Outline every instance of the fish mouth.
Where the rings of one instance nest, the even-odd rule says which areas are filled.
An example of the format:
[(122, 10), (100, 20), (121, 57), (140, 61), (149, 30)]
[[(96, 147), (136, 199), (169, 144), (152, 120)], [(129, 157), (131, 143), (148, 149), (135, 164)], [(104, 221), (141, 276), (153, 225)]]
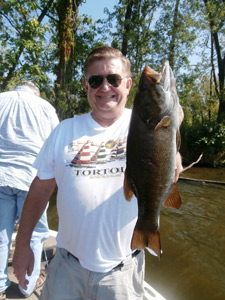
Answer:
[(159, 83), (162, 76), (161, 72), (159, 73), (155, 71), (151, 68), (149, 66), (145, 66), (144, 73), (145, 77), (150, 81), (154, 83)]
[(165, 60), (162, 65), (161, 70), (159, 73), (155, 71), (151, 68), (148, 66), (146, 66), (143, 73), (144, 73), (144, 77), (148, 80), (151, 86), (155, 86), (160, 85), (162, 88), (164, 92), (171, 92), (178, 97), (177, 94), (175, 84), (176, 80), (175, 79), (172, 71), (170, 67), (169, 62), (168, 60)]
[(149, 80), (153, 83), (157, 84), (161, 82), (164, 77), (164, 73), (165, 74), (168, 67), (169, 67), (169, 63), (168, 60), (165, 60), (162, 65), (161, 70), (159, 73), (154, 70), (150, 67), (145, 65), (144, 74), (148, 80)]

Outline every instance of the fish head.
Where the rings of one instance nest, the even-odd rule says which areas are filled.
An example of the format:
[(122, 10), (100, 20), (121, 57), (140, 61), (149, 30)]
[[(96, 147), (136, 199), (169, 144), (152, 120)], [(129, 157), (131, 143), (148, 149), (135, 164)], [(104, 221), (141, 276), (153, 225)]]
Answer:
[(138, 109), (140, 115), (144, 122), (154, 125), (156, 123), (158, 123), (160, 118), (167, 116), (176, 115), (176, 123), (178, 122), (179, 112), (179, 100), (176, 89), (176, 81), (171, 68), (168, 61), (164, 61), (160, 72), (158, 73), (148, 66), (145, 66), (143, 71), (139, 83), (139, 87), (135, 99), (134, 104)]

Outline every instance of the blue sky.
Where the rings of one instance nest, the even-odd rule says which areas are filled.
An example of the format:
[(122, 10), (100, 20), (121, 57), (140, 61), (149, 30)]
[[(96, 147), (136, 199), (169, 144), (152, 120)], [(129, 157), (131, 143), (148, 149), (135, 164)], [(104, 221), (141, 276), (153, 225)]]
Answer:
[(104, 8), (106, 7), (110, 10), (108, 11), (112, 11), (115, 4), (116, 6), (117, 2), (116, 0), (86, 0), (83, 4), (79, 6), (79, 14), (86, 14), (90, 16), (95, 20), (105, 17), (104, 12)]

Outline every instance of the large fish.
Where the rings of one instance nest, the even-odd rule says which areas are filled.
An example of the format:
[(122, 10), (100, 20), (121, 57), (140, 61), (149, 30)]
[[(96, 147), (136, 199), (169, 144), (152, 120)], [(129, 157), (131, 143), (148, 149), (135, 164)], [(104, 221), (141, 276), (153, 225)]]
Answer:
[(124, 192), (126, 200), (130, 201), (134, 193), (138, 200), (138, 218), (131, 242), (131, 249), (143, 249), (147, 247), (154, 251), (159, 258), (161, 254), (161, 250), (159, 230), (159, 218), (161, 205), (171, 208), (178, 208), (182, 205), (179, 193), (174, 182), (176, 165), (176, 155), (178, 150), (179, 128), (179, 100), (176, 89), (174, 76), (168, 61), (164, 61), (160, 73), (154, 71), (150, 67), (146, 66), (141, 76), (138, 89), (134, 101), (127, 143), (127, 163), (124, 182)]

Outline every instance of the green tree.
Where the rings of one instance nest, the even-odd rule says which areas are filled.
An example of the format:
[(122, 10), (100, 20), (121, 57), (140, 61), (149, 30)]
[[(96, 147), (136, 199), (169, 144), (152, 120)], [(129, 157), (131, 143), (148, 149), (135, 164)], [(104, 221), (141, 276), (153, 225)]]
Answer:
[(162, 1), (158, 0), (140, 0), (136, 1), (130, 0), (120, 0), (116, 6), (114, 6), (114, 12), (111, 13), (106, 10), (108, 17), (108, 23), (112, 28), (112, 22), (116, 20), (115, 31), (110, 34), (112, 38), (112, 46), (121, 50), (123, 54), (127, 56), (131, 62), (131, 67), (133, 82), (133, 86), (129, 96), (128, 106), (131, 106), (137, 86), (139, 78), (145, 64), (149, 64), (150, 54), (154, 51), (151, 40), (152, 40), (153, 16)]
[(1, 24), (1, 34), (0, 32), (1, 48), (5, 50), (1, 54), (0, 80), (1, 90), (4, 90), (13, 78), (17, 78), (26, 77), (45, 85), (48, 80), (47, 76), (43, 75), (48, 68), (47, 59), (47, 55), (45, 44), (45, 35), (48, 29), (46, 24), (41, 25), (54, 0), (41, 0), (37, 1), (31, 0), (26, 1), (20, 0), (11, 0), (9, 1), (3, 0), (0, 6)]
[(160, 66), (163, 60), (168, 59), (171, 66), (176, 75), (178, 76), (178, 74), (181, 70), (186, 72), (189, 68), (189, 58), (193, 51), (194, 43), (197, 36), (196, 25), (196, 14), (193, 8), (192, 1), (180, 0), (175, 0), (169, 1), (165, 0), (167, 1), (163, 1), (159, 13), (159, 17), (156, 22), (155, 27), (153, 39), (153, 45), (154, 49), (153, 56), (153, 60), (156, 66)]
[(70, 109), (71, 102), (75, 100), (71, 95), (71, 92), (69, 87), (72, 81), (74, 73), (74, 64), (76, 63), (74, 57), (76, 46), (76, 42), (77, 26), (78, 22), (77, 18), (78, 14), (78, 7), (82, 1), (76, 0), (77, 1), (67, 0), (57, 0), (55, 3), (55, 17), (54, 24), (53, 28), (56, 29), (56, 36), (53, 35), (53, 39), (56, 45), (55, 58), (57, 61), (57, 65), (55, 69), (56, 78), (54, 91), (55, 93), (55, 105), (60, 119), (63, 119), (63, 115), (66, 110)]
[[(225, 62), (224, 40), (225, 28), (225, 0), (203, 0), (204, 4), (203, 11), (205, 15), (210, 33), (211, 43), (210, 48), (211, 46), (211, 67), (212, 71), (211, 72), (214, 84), (215, 89), (215, 93), (219, 103), (218, 115), (217, 119), (219, 123), (225, 123)], [(217, 66), (218, 72), (218, 76), (216, 76), (216, 72), (215, 70)], [(215, 63), (218, 65), (215, 67)], [(215, 53), (215, 59), (214, 56), (214, 51)]]
[(57, 0), (54, 5), (53, 18), (49, 21), (52, 25), (52, 42), (57, 46), (52, 56), (54, 63), (53, 72), (56, 76), (56, 79), (54, 89), (54, 102), (60, 119), (62, 119), (73, 116), (75, 114), (84, 113), (90, 109), (82, 84), (83, 70), (83, 64), (85, 59), (91, 48), (99, 44), (99, 40), (98, 29), (92, 19), (87, 16), (78, 16), (79, 7), (85, 0), (66, 0)]

